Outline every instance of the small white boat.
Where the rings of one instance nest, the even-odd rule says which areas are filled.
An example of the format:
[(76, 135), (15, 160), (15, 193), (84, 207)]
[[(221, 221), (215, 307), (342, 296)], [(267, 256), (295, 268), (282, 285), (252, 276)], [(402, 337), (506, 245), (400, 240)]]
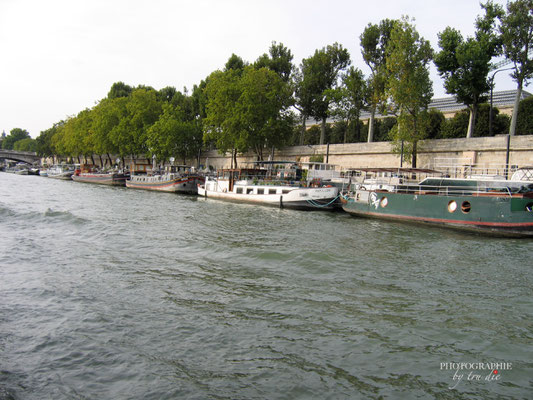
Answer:
[(63, 164), (59, 165), (55, 165), (49, 168), (48, 171), (47, 176), (55, 179), (70, 180), (75, 171), (75, 165), (69, 164)]
[(307, 186), (307, 182), (293, 181), (289, 179), (278, 179), (274, 176), (268, 174), (269, 170), (259, 169), (226, 169), (219, 171), (217, 177), (206, 177), (205, 184), (198, 186), (198, 194), (204, 197), (241, 202), (255, 203), (283, 208), (289, 208), (305, 210), (330, 210), (336, 208), (339, 194), (338, 188), (330, 185), (318, 187)]

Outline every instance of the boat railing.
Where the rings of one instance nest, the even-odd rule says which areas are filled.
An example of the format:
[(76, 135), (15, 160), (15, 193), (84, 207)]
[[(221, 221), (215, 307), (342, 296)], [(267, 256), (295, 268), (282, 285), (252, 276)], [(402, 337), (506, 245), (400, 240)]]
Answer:
[(473, 163), (471, 159), (457, 158), (437, 158), (427, 167), (439, 171), (452, 178), (465, 178), (488, 179), (507, 179), (520, 168), (516, 165), (510, 165), (495, 163), (485, 163), (479, 164)]
[(521, 189), (517, 187), (511, 188), (507, 186), (499, 187), (493, 187), (489, 186), (485, 187), (479, 186), (449, 186), (423, 185), (417, 184), (419, 185), (396, 185), (391, 191), (397, 193), (402, 193), (418, 195), (429, 195), (452, 196), (485, 196), (489, 195), (500, 196), (507, 196), (512, 197), (512, 194), (519, 193)]

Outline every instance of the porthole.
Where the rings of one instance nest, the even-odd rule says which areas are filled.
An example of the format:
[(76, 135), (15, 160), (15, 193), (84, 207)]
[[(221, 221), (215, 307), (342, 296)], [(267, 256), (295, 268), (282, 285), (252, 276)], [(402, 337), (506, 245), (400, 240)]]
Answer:
[(388, 204), (388, 199), (385, 197), (383, 197), (380, 202), (381, 207), (383, 208), (387, 206)]
[(457, 204), (456, 201), (450, 201), (448, 204), (448, 211), (451, 213), (455, 212), (457, 208)]
[(533, 212), (533, 203), (529, 203), (525, 206), (525, 210), (529, 212)]
[(466, 201), (464, 201), (461, 206), (461, 209), (463, 213), (469, 213), (471, 210), (471, 206), (470, 202)]

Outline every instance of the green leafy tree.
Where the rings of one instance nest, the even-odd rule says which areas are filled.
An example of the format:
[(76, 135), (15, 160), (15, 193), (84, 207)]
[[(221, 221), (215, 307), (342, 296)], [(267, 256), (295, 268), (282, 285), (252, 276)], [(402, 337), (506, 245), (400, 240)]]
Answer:
[(411, 165), (416, 168), (417, 142), (426, 137), (429, 119), (427, 109), (433, 95), (432, 84), (429, 73), (429, 66), (433, 53), (429, 42), (420, 36), (408, 19), (404, 18), (394, 26), (387, 50), (386, 64), (388, 72), (387, 91), (399, 111), (398, 122), (391, 135), (396, 144), (406, 142), (407, 146), (404, 146), (404, 156), (412, 156)]
[(247, 64), (242, 58), (234, 54), (232, 54), (232, 55), (228, 60), (225, 65), (225, 71), (229, 71), (232, 70), (238, 72), (240, 75), (244, 69)]
[(533, 135), (533, 95), (519, 102), (517, 122), (517, 126), (516, 130), (518, 135)]
[(269, 54), (264, 54), (258, 58), (254, 65), (256, 69), (259, 69), (265, 67), (277, 73), (284, 82), (289, 82), (294, 68), (292, 61), (294, 59), (291, 51), (281, 43), (277, 43), (273, 41), (269, 50)]
[(370, 69), (370, 74), (367, 85), (369, 89), (368, 98), (368, 104), (370, 115), (368, 130), (368, 142), (374, 141), (375, 119), (375, 115), (378, 110), (385, 114), (387, 97), (386, 92), (387, 73), (386, 62), (387, 47), (391, 36), (392, 30), (397, 21), (396, 20), (384, 19), (378, 24), (369, 24), (360, 37), (360, 42), (363, 59)]
[(430, 109), (428, 113), (429, 123), (428, 127), (427, 136), (428, 139), (435, 139), (439, 138), (441, 134), (441, 130), (445, 122), (445, 118), (444, 114), (440, 111), (435, 109)]
[(27, 131), (20, 128), (15, 128), (10, 131), (10, 134), (5, 137), (2, 142), (2, 148), (6, 150), (13, 150), (14, 148), (15, 143), (21, 140), (26, 139), (31, 137)]
[(121, 97), (126, 97), (130, 96), (133, 90), (133, 88), (126, 84), (122, 82), (117, 82), (112, 85), (112, 86), (109, 92), (108, 93), (107, 98), (112, 99), (118, 98)]
[(502, 16), (500, 30), (504, 53), (507, 59), (513, 62), (514, 66), (514, 70), (512, 76), (517, 83), (517, 92), (515, 100), (509, 134), (515, 135), (518, 118), (519, 104), (523, 87), (533, 75), (533, 61), (531, 58), (531, 51), (533, 44), (533, 0), (516, 0), (507, 3), (507, 12)]
[(126, 154), (121, 154), (119, 146), (113, 141), (113, 130), (119, 127), (120, 119), (125, 116), (125, 107), (124, 109), (124, 113), (120, 113), (118, 104), (127, 102), (127, 98), (124, 97), (120, 98), (104, 98), (93, 108), (92, 112), (93, 116), (92, 125), (92, 129), (94, 137), (94, 142), (95, 152), (98, 154), (106, 155), (110, 165), (114, 164), (110, 154), (112, 154), (124, 156)]
[[(291, 104), (291, 90), (289, 85), (280, 78), (278, 74), (266, 68), (256, 69), (248, 65), (242, 72), (242, 77), (239, 71), (230, 69), (224, 72), (216, 71), (209, 78), (206, 90), (208, 99), (207, 110), (207, 116), (204, 121), (205, 132), (204, 141), (214, 141), (219, 151), (224, 153), (230, 150), (243, 153), (251, 149), (256, 153), (260, 160), (263, 155), (263, 150), (281, 146), (290, 134), (292, 122), (288, 109)], [(234, 151), (234, 161), (236, 166), (236, 155)]]
[(339, 44), (335, 43), (320, 50), (316, 50), (314, 55), (302, 61), (302, 83), (306, 88), (307, 101), (309, 102), (310, 110), (309, 116), (314, 117), (317, 121), (321, 121), (321, 130), (319, 143), (323, 145), (326, 131), (326, 122), (327, 118), (330, 114), (330, 105), (333, 99), (326, 94), (333, 89), (337, 88), (339, 84), (339, 74), (348, 67), (350, 63), (350, 57), (348, 51)]
[(14, 150), (19, 151), (36, 152), (37, 150), (37, 143), (35, 139), (30, 138), (26, 138), (15, 142), (14, 146)]
[(56, 154), (53, 147), (52, 140), (53, 136), (57, 133), (58, 127), (63, 125), (64, 121), (56, 123), (50, 128), (46, 130), (41, 132), (39, 136), (36, 139), (37, 145), (37, 149), (36, 151), (38, 155), (45, 157), (50, 157)]
[(463, 138), (469, 122), (469, 116), (470, 112), (466, 109), (455, 114), (453, 118), (445, 120), (441, 127), (439, 138)]
[(180, 157), (185, 164), (187, 158), (196, 156), (202, 145), (202, 130), (197, 121), (185, 121), (185, 114), (179, 107), (168, 103), (163, 105), (163, 112), (158, 121), (153, 124), (148, 130), (147, 144), (149, 149), (150, 155), (155, 155), (158, 160), (165, 161), (174, 156)]
[(308, 135), (306, 123), (308, 118), (311, 116), (314, 91), (313, 86), (313, 77), (308, 67), (303, 62), (293, 75), (293, 81), (295, 102), (294, 107), (300, 112), (301, 123), (299, 133), (299, 139), (297, 144), (302, 145), (309, 142), (305, 139)]
[[(455, 114), (453, 118), (446, 120), (441, 126), (441, 131), (438, 138), (459, 138), (464, 137), (464, 133), (469, 123), (469, 110), (464, 110)], [(490, 107), (487, 103), (479, 105), (478, 116), (472, 137), (480, 137), (489, 135), (489, 115)], [(499, 109), (493, 107), (493, 134), (502, 134), (508, 131), (510, 120), (508, 116), (500, 114)]]
[(464, 39), (458, 30), (448, 27), (443, 32), (439, 33), (439, 46), (442, 50), (436, 54), (434, 61), (440, 75), (444, 80), (444, 85), (447, 93), (454, 95), (458, 101), (466, 105), (470, 111), (470, 118), (466, 137), (473, 136), (478, 107), (482, 102), (486, 101), (486, 94), (490, 89), (488, 74), (492, 66), (491, 59), (499, 53), (502, 41), (496, 31), (496, 22), (502, 11), (501, 7), (490, 0), (485, 4), (481, 4), (486, 14), (482, 17), (478, 17), (476, 21), (476, 31), (475, 36)]
[(158, 120), (162, 110), (162, 104), (157, 99), (157, 94), (155, 90), (140, 88), (133, 91), (126, 104), (126, 116), (119, 122), (118, 131), (120, 139), (120, 144), (119, 148), (127, 149), (128, 153), (134, 156), (139, 155), (144, 155), (149, 153), (147, 143), (148, 129)]
[(359, 120), (361, 110), (365, 107), (368, 90), (364, 76), (361, 70), (351, 66), (346, 73), (342, 75), (342, 85), (336, 89), (328, 91), (327, 94), (332, 100), (332, 108), (331, 115), (339, 122), (344, 122), (341, 126), (345, 127), (343, 139), (336, 143), (347, 143), (348, 139), (348, 128), (351, 122)]

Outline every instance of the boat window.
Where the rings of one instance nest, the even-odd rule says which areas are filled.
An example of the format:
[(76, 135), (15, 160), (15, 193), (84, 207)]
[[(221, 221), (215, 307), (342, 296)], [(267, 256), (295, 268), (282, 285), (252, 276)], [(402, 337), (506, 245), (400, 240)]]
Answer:
[(464, 201), (462, 204), (461, 209), (463, 213), (469, 213), (471, 210), (471, 205), (468, 201)]
[(457, 204), (456, 201), (450, 201), (448, 204), (448, 211), (451, 213), (455, 212), (457, 208)]
[(237, 187), (236, 189), (236, 193), (241, 194), (243, 193), (243, 188), (241, 187)]
[(380, 202), (381, 207), (384, 208), (388, 205), (388, 201), (387, 197), (383, 197)]
[(252, 194), (253, 192), (253, 188), (247, 188), (246, 190), (246, 194)]
[(277, 192), (277, 190), (275, 189), (269, 189), (268, 194), (276, 194)]
[(290, 190), (284, 189), (282, 190), (282, 194), (286, 194), (290, 192), (288, 191)]
[(260, 195), (264, 194), (264, 189), (262, 188), (258, 188), (257, 190), (257, 194), (262, 194)]

